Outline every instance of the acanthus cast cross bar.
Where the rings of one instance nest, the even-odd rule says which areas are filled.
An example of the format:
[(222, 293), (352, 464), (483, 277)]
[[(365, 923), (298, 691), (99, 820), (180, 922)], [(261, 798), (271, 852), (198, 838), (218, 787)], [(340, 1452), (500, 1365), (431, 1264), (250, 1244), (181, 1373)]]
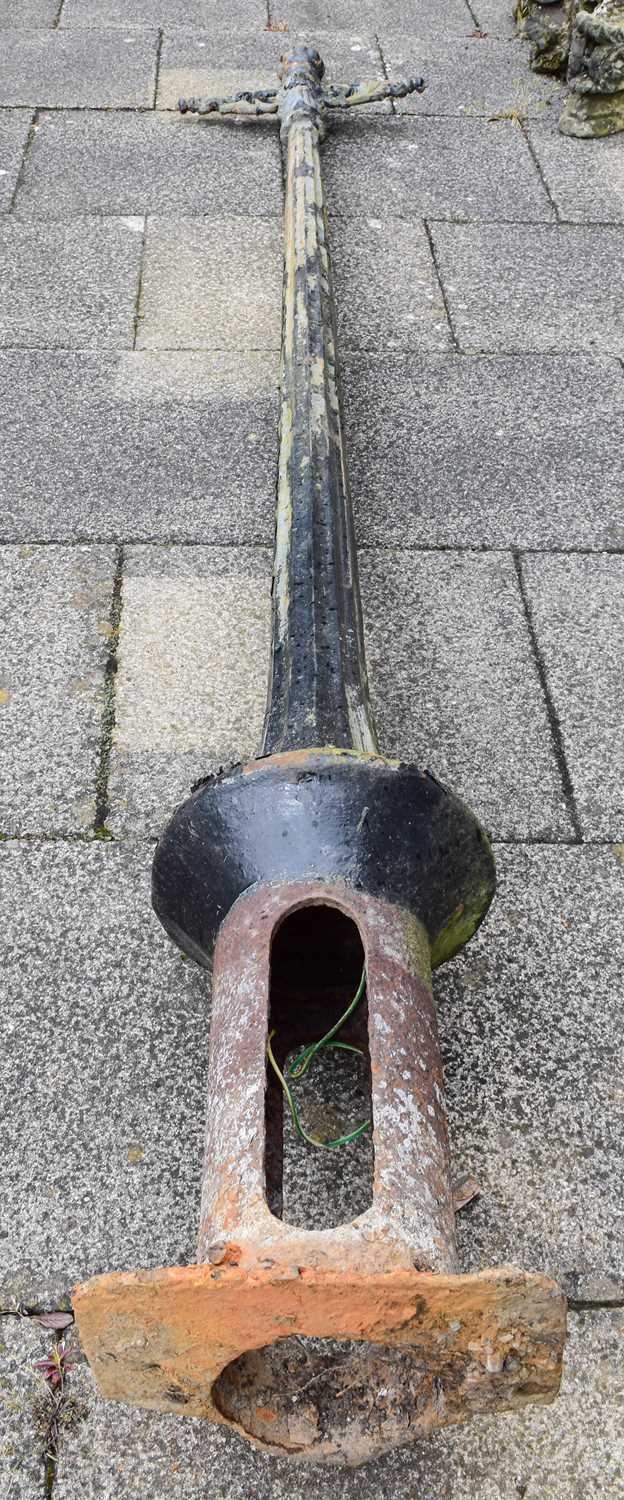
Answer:
[[(281, 412), (271, 674), (263, 742), (257, 759), (207, 778), (176, 812), (159, 841), (153, 866), (153, 902), (165, 929), (186, 953), (214, 970), (205, 1161), (197, 1265), (101, 1275), (76, 1289), (74, 1302), (83, 1345), (105, 1396), (227, 1424), (275, 1455), (354, 1464), (474, 1414), (551, 1401), (558, 1389), (565, 1329), (565, 1299), (550, 1279), (507, 1266), (460, 1274), (441, 1061), (431, 985), (431, 969), (458, 951), (479, 927), (494, 893), (494, 865), (488, 839), (464, 803), (425, 770), (386, 759), (379, 751), (369, 699), (353, 524), (343, 438), (333, 292), (319, 148), (327, 111), (417, 91), (423, 81), (323, 88), (323, 62), (313, 49), (299, 48), (282, 58), (279, 90), (182, 104), (207, 115), (242, 114), (279, 120), (287, 154)], [(355, 1219), (331, 1229), (297, 1228), (282, 1217), (282, 1157), (286, 1059), (292, 1050), (334, 1035), (364, 973), (364, 998), (339, 1032), (343, 1042), (363, 1052), (369, 1075), (374, 1171), (370, 1206)]]

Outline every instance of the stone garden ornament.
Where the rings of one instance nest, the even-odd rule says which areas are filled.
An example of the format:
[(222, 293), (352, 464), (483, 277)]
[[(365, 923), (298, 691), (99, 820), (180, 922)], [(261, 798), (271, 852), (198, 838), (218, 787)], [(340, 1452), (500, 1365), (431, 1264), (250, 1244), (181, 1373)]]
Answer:
[[(552, 1400), (558, 1391), (565, 1331), (565, 1298), (551, 1279), (506, 1265), (462, 1275), (458, 1260), (442, 1070), (431, 984), (431, 969), (458, 952), (480, 925), (494, 893), (494, 867), (489, 841), (467, 806), (428, 772), (380, 755), (369, 701), (354, 534), (343, 438), (334, 305), (319, 147), (329, 112), (421, 90), (422, 80), (326, 87), (320, 55), (297, 47), (281, 60), (279, 89), (180, 103), (200, 115), (276, 116), (287, 156), (280, 442), (270, 684), (263, 742), (257, 759), (205, 779), (175, 814), (158, 842), (153, 869), (153, 904), (169, 935), (188, 954), (214, 971), (205, 1158), (197, 1264), (100, 1275), (75, 1290), (74, 1304), (83, 1345), (101, 1390), (111, 1399), (225, 1423), (271, 1454), (354, 1465), (477, 1413), (502, 1412)], [(362, 1130), (372, 1130), (374, 1174), (370, 1206), (351, 1222), (328, 1229), (295, 1227), (282, 1218), (283, 1107), (312, 1147), (344, 1151)], [(370, 1078), (370, 1118), (332, 1141), (304, 1132), (293, 1098), (294, 1082), (327, 1044), (360, 1052)]]
[(520, 28), (531, 43), (531, 65), (537, 72), (566, 73), (569, 91), (559, 125), (561, 132), (570, 136), (598, 138), (624, 131), (624, 0), (529, 0), (517, 0), (515, 15)]

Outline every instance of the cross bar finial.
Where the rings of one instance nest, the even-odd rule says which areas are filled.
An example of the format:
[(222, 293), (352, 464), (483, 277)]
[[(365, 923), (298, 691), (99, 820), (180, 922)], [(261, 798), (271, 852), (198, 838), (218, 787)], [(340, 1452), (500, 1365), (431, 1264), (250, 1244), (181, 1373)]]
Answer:
[(271, 116), (280, 122), (282, 134), (286, 136), (293, 121), (305, 119), (319, 130), (321, 137), (325, 134), (325, 111), (329, 109), (343, 109), (422, 92), (426, 86), (422, 78), (395, 81), (385, 80), (367, 80), (340, 87), (323, 84), (325, 66), (318, 50), (305, 46), (295, 46), (280, 58), (278, 73), (280, 89), (244, 90), (225, 98), (200, 97), (178, 100), (181, 113), (191, 112), (199, 115), (242, 116), (257, 118)]

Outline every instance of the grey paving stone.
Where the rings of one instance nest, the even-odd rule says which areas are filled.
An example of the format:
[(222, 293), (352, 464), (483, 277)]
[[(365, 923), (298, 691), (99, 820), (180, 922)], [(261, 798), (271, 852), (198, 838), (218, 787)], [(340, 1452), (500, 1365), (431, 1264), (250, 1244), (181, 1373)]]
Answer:
[(602, 1275), (621, 1278), (624, 1266), (621, 1204), (614, 1203), (613, 1184), (621, 1175), (623, 1093), (621, 1085), (619, 1018), (612, 997), (617, 993), (624, 867), (610, 848), (570, 847), (566, 849), (497, 847), (499, 892), (487, 921), (464, 955), (439, 974), (440, 1013), (453, 1157), (482, 1184), (483, 1196), (459, 1218), (462, 1262), (465, 1268), (512, 1262), (560, 1277)]
[(143, 234), (143, 220), (75, 220), (60, 224), (17, 222), (13, 217), (0, 222), (0, 273), (2, 277), (2, 296), (0, 302), (0, 346), (42, 346), (104, 349), (133, 347), (134, 319)]
[(0, 1317), (0, 1492), (4, 1500), (40, 1500), (44, 1492), (44, 1468), (46, 1389), (41, 1376), (34, 1368), (35, 1363), (49, 1353), (54, 1337), (49, 1331), (45, 1332), (37, 1322), (29, 1318)]
[(147, 228), (142, 284), (142, 295), (137, 344), (141, 349), (224, 349), (232, 351), (280, 349), (283, 264), (281, 224), (277, 220), (212, 217), (208, 219), (152, 221)]
[(2, 843), (3, 957), (6, 1002), (2, 1009), (2, 1056), (11, 1108), (4, 1125), (5, 1154), (0, 1249), (0, 1273), (28, 1267), (35, 1294), (39, 1277), (64, 1271), (68, 1287), (86, 1273), (116, 1266), (177, 1263), (193, 1258), (196, 1235), (208, 1032), (206, 973), (185, 962), (168, 941), (150, 911), (149, 876), (152, 846), (103, 843)]
[[(270, 0), (270, 11), (273, 21), (285, 22), (291, 31), (297, 27), (347, 29), (365, 27), (376, 33), (379, 23), (379, 6), (376, 0)], [(405, 0), (386, 0), (382, 11), (387, 24), (407, 29), (413, 24), (418, 31), (424, 26), (460, 34), (470, 31), (475, 27), (465, 0), (418, 0), (418, 5), (406, 7)]]
[[(624, 545), (624, 519), (617, 497), (621, 495), (621, 437), (624, 406), (624, 383), (621, 367), (615, 360), (596, 361), (586, 357), (484, 357), (472, 359), (450, 356), (372, 358), (352, 355), (344, 360), (346, 424), (351, 475), (360, 542), (391, 545), (585, 546), (595, 548)], [(592, 421), (588, 429), (588, 391), (591, 395)]]
[(432, 230), (439, 268), (457, 338), (464, 352), (519, 351), (554, 353), (576, 350), (596, 354), (621, 353), (624, 342), (624, 300), (621, 294), (621, 234), (617, 228), (494, 224), (482, 225), (436, 224)]
[(381, 350), (441, 351), (452, 348), (451, 334), (425, 228), (422, 222), (388, 218), (332, 219), (330, 241), (337, 307), (337, 325), (341, 350), (366, 348)]
[(83, 355), (27, 351), (0, 355), (0, 399), (4, 442), (3, 465), (4, 515), (0, 523), (5, 540), (86, 538), (212, 540), (218, 543), (272, 541), (277, 440), (276, 357), (267, 355), (153, 354)]
[(523, 563), (538, 640), (560, 724), (563, 743), (585, 835), (624, 840), (624, 734), (621, 709), (621, 687), (624, 674), (624, 558), (620, 556), (525, 557)]
[(62, 218), (82, 214), (198, 214), (273, 216), (282, 214), (281, 166), (277, 131), (222, 122), (204, 122), (170, 113), (64, 113), (40, 115), (39, 128), (15, 205), (19, 214)]
[[(142, 283), (142, 297), (137, 347), (148, 349), (186, 348), (279, 350), (281, 336), (282, 266), (282, 231), (279, 221), (245, 220), (245, 234), (240, 235), (241, 219), (229, 218), (157, 220), (148, 224)], [(343, 348), (450, 349), (452, 340), (424, 226), (400, 220), (332, 220), (331, 243), (336, 290), (339, 337)]]
[[(106, 26), (126, 28), (130, 26), (172, 26), (187, 27), (220, 26), (222, 30), (232, 23), (232, 0), (65, 0), (62, 18), (63, 28)], [(237, 26), (257, 27), (259, 31), (266, 26), (266, 0), (236, 0), (236, 22)]]
[(624, 1321), (621, 1310), (571, 1316), (562, 1393), (554, 1406), (528, 1409), (520, 1416), (480, 1419), (469, 1426), (438, 1432), (431, 1439), (354, 1470), (291, 1463), (262, 1455), (229, 1432), (196, 1421), (127, 1408), (101, 1401), (88, 1368), (81, 1360), (71, 1381), (87, 1417), (70, 1432), (63, 1446), (56, 1488), (58, 1500), (125, 1500), (129, 1494), (165, 1494), (175, 1500), (192, 1495), (201, 1500), (291, 1500), (376, 1500), (381, 1491), (408, 1500), (509, 1500), (523, 1494), (527, 1500), (601, 1500), (619, 1492), (623, 1472), (621, 1433), (622, 1373), (621, 1348)]
[(156, 834), (197, 779), (229, 762), (251, 758), (258, 752), (264, 712), (270, 641), (270, 594), (272, 558), (268, 548), (168, 548), (138, 547), (127, 551), (116, 683), (116, 719), (111, 765), (109, 826), (120, 834)]
[[(284, 33), (278, 32), (218, 32), (214, 30), (197, 32), (167, 32), (164, 37), (160, 60), (157, 105), (160, 109), (175, 109), (180, 96), (225, 95), (250, 87), (276, 87), (278, 62), (285, 45)], [(353, 32), (321, 32), (317, 30), (287, 36), (289, 46), (296, 40), (319, 48), (325, 64), (327, 78), (334, 83), (365, 77), (383, 78), (383, 70), (379, 50), (373, 37)], [(389, 111), (388, 102), (365, 107), (367, 112)]]
[[(270, 355), (218, 356), (205, 353), (103, 355), (24, 351), (0, 356), (4, 502), (0, 534), (4, 540), (95, 538), (272, 544), (277, 443), (276, 358)], [(344, 361), (348, 450), (360, 542), (380, 545), (623, 546), (624, 523), (613, 503), (620, 490), (624, 381), (617, 361), (543, 357), (462, 359), (454, 356), (372, 358), (350, 355)], [(597, 416), (590, 447), (587, 442), (587, 390)]]
[(563, 220), (580, 223), (621, 223), (624, 219), (624, 151), (621, 136), (600, 140), (579, 141), (562, 135), (556, 127), (556, 120), (549, 120), (548, 125), (532, 121), (530, 128), (531, 141), (559, 215)]
[(0, 749), (0, 829), (3, 834), (82, 831), (93, 823), (100, 739), (114, 561), (113, 549), (84, 547), (66, 548), (5, 547), (0, 549), (0, 711), (2, 730)]
[(494, 837), (553, 837), (572, 832), (566, 809), (513, 563), (508, 554), (412, 553), (388, 550), (362, 553), (361, 567), (368, 659), (380, 741), (385, 753), (428, 767), (465, 798)]
[(397, 112), (430, 115), (463, 115), (490, 118), (493, 125), (516, 112), (520, 116), (541, 116), (563, 102), (565, 92), (560, 81), (545, 75), (536, 75), (528, 66), (528, 55), (523, 43), (471, 36), (457, 37), (423, 32), (421, 36), (387, 33), (383, 28), (378, 39), (390, 78), (422, 76), (427, 80), (424, 95), (412, 95), (396, 102)]
[(31, 110), (0, 111), (0, 213), (10, 207), (18, 177), (21, 163), (28, 136), (32, 115)]
[(44, 1276), (37, 1275), (35, 1285), (30, 1271), (24, 1267), (17, 1267), (9, 1274), (3, 1272), (0, 1276), (0, 1316), (8, 1312), (30, 1315), (62, 1310), (71, 1310), (71, 1300), (68, 1289), (66, 1276), (55, 1274)]
[(550, 221), (553, 212), (521, 131), (513, 122), (505, 121), (493, 126), (484, 120), (411, 118), (341, 119), (324, 146), (323, 157), (329, 212), (344, 215), (449, 218), (470, 220), (489, 219)]
[[(429, 767), (462, 794), (496, 836), (555, 837), (571, 833), (513, 566), (509, 557), (365, 551), (361, 559), (362, 589), (372, 690), (382, 751)], [(112, 764), (110, 827), (123, 834), (155, 834), (195, 780), (224, 763), (253, 756), (259, 745), (267, 682), (270, 615), (270, 554), (252, 549), (140, 548), (129, 553), (117, 674), (115, 745)]]
[[(515, 8), (513, 0), (481, 0), (471, 0), (471, 9), (477, 20), (479, 27), (487, 32), (488, 36), (503, 37), (517, 37), (517, 28), (513, 13)], [(528, 69), (529, 50), (527, 45), (525, 55), (525, 64)]]
[(6, 46), (0, 84), (0, 104), (51, 107), (124, 107), (153, 105), (157, 47), (157, 33), (139, 32), (122, 36), (94, 30), (88, 35), (48, 30), (36, 32), (15, 32)]
[(0, 0), (0, 28), (29, 30), (40, 28), (44, 25), (52, 26), (59, 10), (60, 0)]

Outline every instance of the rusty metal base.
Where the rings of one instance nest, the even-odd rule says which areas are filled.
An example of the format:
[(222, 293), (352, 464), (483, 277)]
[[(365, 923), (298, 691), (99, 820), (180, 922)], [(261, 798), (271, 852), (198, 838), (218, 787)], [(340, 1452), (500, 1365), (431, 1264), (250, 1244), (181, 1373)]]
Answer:
[(254, 1262), (237, 1245), (221, 1246), (221, 1264), (103, 1275), (75, 1289), (74, 1300), (82, 1340), (102, 1393), (112, 1399), (228, 1424), (256, 1445), (275, 1455), (353, 1465), (427, 1435), (435, 1427), (461, 1422), (475, 1414), (518, 1409), (527, 1402), (549, 1403), (559, 1390), (566, 1301), (550, 1279), (508, 1267), (462, 1276), (395, 1270), (382, 1274), (313, 1270), (280, 1258), (275, 1243), (270, 1254)]
[[(414, 914), (339, 881), (307, 880), (256, 887), (239, 898), (221, 926), (215, 954), (205, 1165), (197, 1266), (103, 1275), (75, 1289), (74, 1304), (83, 1345), (104, 1396), (226, 1424), (274, 1455), (354, 1465), (479, 1412), (494, 1412), (553, 1399), (559, 1386), (565, 1329), (565, 1299), (552, 1281), (511, 1267), (459, 1275), (441, 1065), (424, 927)], [(299, 1228), (281, 1218), (281, 1094), (267, 1073), (266, 1038), (274, 1025), (283, 1060), (292, 1044), (319, 1035), (319, 997), (327, 1006), (326, 982), (348, 958), (339, 1013), (360, 969), (366, 953), (367, 1002), (360, 1015), (370, 1072), (375, 1167), (369, 1206), (351, 1221), (326, 1230)]]

